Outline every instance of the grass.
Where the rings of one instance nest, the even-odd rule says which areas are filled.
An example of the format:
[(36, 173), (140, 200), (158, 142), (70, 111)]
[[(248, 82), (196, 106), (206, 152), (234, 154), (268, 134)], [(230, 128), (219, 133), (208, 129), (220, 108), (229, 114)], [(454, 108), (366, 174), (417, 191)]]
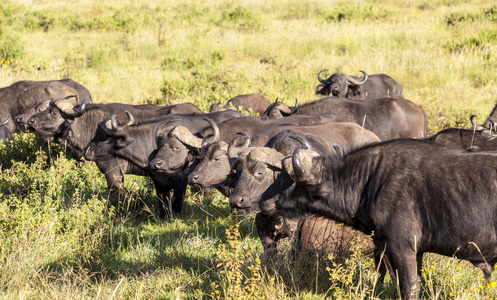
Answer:
[[(108, 102), (170, 104), (191, 101), (207, 112), (211, 102), (223, 102), (237, 95), (259, 92), (270, 98), (293, 104), (296, 97), (302, 103), (316, 99), (317, 72), (326, 68), (356, 75), (362, 70), (370, 74), (387, 73), (403, 85), (406, 97), (422, 107), (428, 115), (430, 134), (448, 127), (470, 127), (469, 116), (476, 113), (479, 124), (484, 121), (496, 103), (497, 45), (497, 5), (489, 0), (335, 1), (294, 0), (266, 1), (123, 1), (34, 1), (5, 1), (0, 4), (0, 80), (5, 86), (19, 80), (43, 80), (69, 77), (88, 87), (96, 102)], [(231, 215), (226, 199), (218, 193), (207, 195), (189, 190), (183, 215), (160, 221), (152, 214), (156, 200), (150, 179), (127, 175), (123, 206), (118, 209), (109, 206), (105, 180), (92, 163), (72, 160), (63, 148), (48, 144), (32, 134), (18, 134), (15, 143), (0, 147), (0, 294), (3, 298), (46, 299), (61, 298), (84, 299), (202, 299), (219, 298), (318, 299), (326, 298), (353, 299), (374, 298), (387, 299), (399, 297), (397, 287), (388, 277), (382, 288), (375, 285), (375, 273), (370, 258), (360, 255), (349, 257), (290, 260), (287, 243), (283, 256), (273, 262), (264, 257), (252, 219), (241, 221)], [(497, 297), (496, 279), (488, 285), (478, 270), (465, 261), (428, 254), (423, 267), (424, 297), (435, 299), (485, 299)]]

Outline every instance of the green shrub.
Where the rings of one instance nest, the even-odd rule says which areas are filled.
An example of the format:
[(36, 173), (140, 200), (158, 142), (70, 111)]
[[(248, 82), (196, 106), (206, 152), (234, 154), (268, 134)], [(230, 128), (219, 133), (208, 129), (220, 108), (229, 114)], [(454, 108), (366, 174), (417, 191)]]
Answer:
[(23, 39), (23, 34), (20, 32), (15, 32), (12, 27), (6, 27), (2, 26), (0, 29), (0, 58), (4, 64), (9, 64), (9, 62), (14, 62), (20, 59), (24, 56), (25, 52), (25, 43)]
[(452, 52), (457, 51), (464, 49), (481, 48), (486, 45), (497, 45), (497, 29), (486, 29), (479, 32), (478, 34), (470, 36), (466, 38), (453, 41), (454, 40), (445, 41), (444, 48)]

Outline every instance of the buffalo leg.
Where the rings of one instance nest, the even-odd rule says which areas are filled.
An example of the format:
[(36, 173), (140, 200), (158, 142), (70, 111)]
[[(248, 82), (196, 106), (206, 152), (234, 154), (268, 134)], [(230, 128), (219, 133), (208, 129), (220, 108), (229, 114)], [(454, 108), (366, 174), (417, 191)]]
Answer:
[[(403, 299), (417, 299), (421, 296), (420, 276), (420, 270), (418, 271), (418, 267), (421, 263), (416, 261), (417, 255), (407, 250), (399, 250), (399, 247), (394, 249), (389, 245), (386, 252), (388, 260), (395, 275), (391, 276), (394, 281), (398, 275), (398, 280), (400, 287), (401, 294)], [(410, 253), (414, 255), (409, 255)]]
[(171, 205), (173, 213), (181, 213), (184, 199), (186, 194), (187, 184), (188, 186), (187, 179), (180, 176), (175, 176), (175, 178), (173, 178), (173, 185), (174, 189), (172, 199), (172, 205)]

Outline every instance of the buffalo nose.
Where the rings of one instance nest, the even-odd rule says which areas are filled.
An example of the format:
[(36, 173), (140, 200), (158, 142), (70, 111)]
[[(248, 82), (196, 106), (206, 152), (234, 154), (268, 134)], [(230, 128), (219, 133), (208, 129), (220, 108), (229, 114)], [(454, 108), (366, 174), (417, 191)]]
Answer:
[(152, 167), (152, 168), (156, 169), (160, 169), (161, 167), (164, 163), (161, 159), (156, 159), (158, 158), (154, 159), (150, 162), (150, 163)]
[(200, 177), (200, 175), (198, 174), (190, 174), (188, 177), (190, 183), (197, 183), (199, 181)]
[(235, 197), (230, 197), (229, 200), (232, 206), (236, 208), (242, 208), (245, 201), (245, 200), (243, 196), (237, 196)]
[(36, 120), (32, 118), (29, 118), (28, 121), (29, 126), (30, 125), (34, 125), (36, 122)]
[(15, 119), (19, 124), (23, 119), (23, 117), (21, 115), (17, 115), (15, 118)]

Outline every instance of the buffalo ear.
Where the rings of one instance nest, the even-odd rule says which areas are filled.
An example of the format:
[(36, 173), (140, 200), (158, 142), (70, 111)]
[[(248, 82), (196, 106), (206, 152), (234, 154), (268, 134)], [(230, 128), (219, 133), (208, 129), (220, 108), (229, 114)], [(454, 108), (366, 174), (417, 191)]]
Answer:
[(127, 146), (136, 140), (128, 136), (120, 136), (122, 137), (117, 137), (116, 140), (115, 144), (115, 148), (119, 149), (123, 148)]
[(324, 89), (325, 89), (325, 85), (323, 84), (319, 84), (317, 87), (317, 88), (315, 93), (318, 94), (325, 94)]

